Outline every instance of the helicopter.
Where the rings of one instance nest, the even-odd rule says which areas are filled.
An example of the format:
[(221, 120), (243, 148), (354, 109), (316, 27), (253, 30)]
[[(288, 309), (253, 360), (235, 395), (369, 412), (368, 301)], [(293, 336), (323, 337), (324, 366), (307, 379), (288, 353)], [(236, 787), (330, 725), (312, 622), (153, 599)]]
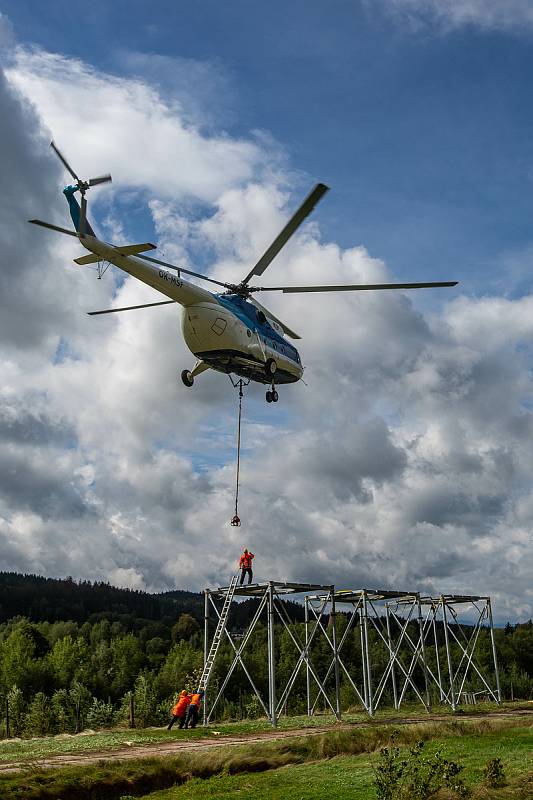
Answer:
[[(77, 265), (97, 264), (99, 278), (110, 263), (171, 299), (152, 303), (88, 312), (92, 316), (121, 312), (175, 303), (182, 305), (181, 331), (186, 344), (197, 360), (194, 366), (181, 372), (181, 380), (186, 387), (191, 388), (197, 376), (209, 369), (268, 385), (266, 403), (278, 402), (277, 386), (297, 382), (303, 377), (304, 369), (299, 352), (289, 339), (297, 340), (301, 337), (252, 296), (260, 292), (309, 293), (379, 290), (399, 290), (456, 286), (457, 281), (344, 285), (289, 286), (250, 286), (250, 280), (261, 276), (329, 189), (324, 183), (317, 184), (296, 211), (270, 246), (244, 278), (238, 284), (219, 281), (209, 276), (145, 255), (157, 247), (151, 243), (116, 245), (102, 241), (96, 235), (87, 217), (86, 193), (89, 188), (112, 181), (111, 175), (107, 174), (86, 181), (79, 178), (53, 141), (51, 147), (75, 182), (64, 189), (75, 231), (69, 230), (38, 219), (28, 220), (33, 224), (76, 237), (89, 254), (73, 259)], [(219, 287), (218, 291), (210, 291), (183, 279), (183, 275), (191, 276)], [(81, 203), (74, 197), (79, 191)]]

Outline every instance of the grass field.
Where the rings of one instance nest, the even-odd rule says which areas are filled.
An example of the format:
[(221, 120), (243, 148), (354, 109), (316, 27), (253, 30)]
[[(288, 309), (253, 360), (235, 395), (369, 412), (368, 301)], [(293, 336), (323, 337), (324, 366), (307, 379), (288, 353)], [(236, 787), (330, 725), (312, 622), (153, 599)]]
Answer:
[[(393, 734), (399, 744), (409, 746), (420, 740), (427, 742), (427, 748), (435, 750), (441, 743), (445, 754), (465, 765), (465, 779), (476, 787), (480, 782), (484, 765), (488, 759), (498, 757), (503, 760), (511, 785), (505, 789), (506, 794), (485, 794), (477, 796), (519, 798), (526, 800), (533, 797), (533, 781), (529, 786), (530, 792), (519, 794), (514, 782), (533, 771), (533, 718), (494, 718), (466, 719), (445, 717), (439, 721), (418, 722), (406, 725), (375, 725), (334, 727), (311, 736), (299, 735), (284, 739), (248, 741), (229, 746), (222, 740), (209, 750), (182, 751), (159, 757), (142, 757), (131, 761), (97, 760), (92, 764), (43, 770), (30, 760), (19, 774), (0, 774), (0, 797), (4, 800), (23, 798), (27, 800), (69, 800), (74, 796), (79, 800), (115, 800), (132, 795), (161, 800), (212, 798), (278, 798), (300, 800), (315, 798), (372, 798), (372, 764), (377, 759), (379, 748), (389, 744)], [(155, 730), (147, 734), (168, 742), (169, 733)], [(203, 736), (202, 731), (196, 731), (195, 736)], [(99, 733), (98, 738), (112, 735)], [(180, 789), (167, 789), (178, 784)]]
[[(194, 730), (182, 731), (176, 729), (170, 732), (163, 728), (133, 729), (117, 729), (110, 731), (86, 732), (76, 735), (61, 735), (53, 737), (43, 737), (27, 739), (0, 740), (0, 764), (46, 759), (55, 755), (110, 751), (135, 745), (146, 746), (175, 739), (192, 741), (212, 736), (215, 730), (223, 743), (224, 737), (242, 734), (252, 734), (272, 731), (271, 726), (266, 719), (214, 724), (207, 728), (199, 727)], [(290, 730), (331, 726), (336, 726), (336, 719), (329, 715), (281, 717), (278, 726), (279, 730)], [(411, 708), (403, 707), (399, 712), (389, 708), (378, 711), (375, 717), (376, 721), (410, 718), (423, 720), (427, 718), (426, 712), (419, 705)], [(509, 703), (499, 707), (494, 704), (483, 704), (468, 709), (468, 715), (489, 713), (504, 710), (532, 709), (533, 703)], [(343, 715), (343, 723), (371, 723), (367, 715), (362, 712)], [(438, 711), (439, 716), (446, 718), (452, 716), (452, 712), (445, 708)]]
[[(370, 800), (375, 797), (372, 763), (376, 762), (377, 754), (364, 754), (357, 756), (340, 756), (324, 761), (281, 768), (258, 774), (220, 775), (206, 780), (194, 779), (179, 788), (152, 793), (144, 796), (146, 800), (204, 800), (217, 798), (231, 800), (245, 797), (250, 800), (315, 800), (325, 798), (340, 800)], [(444, 755), (460, 763), (465, 767), (463, 779), (473, 789), (474, 797), (492, 798), (533, 798), (533, 727), (517, 727), (483, 734), (463, 735), (432, 740), (427, 746), (428, 751), (442, 750)], [(508, 785), (499, 790), (489, 790), (483, 783), (483, 769), (487, 761), (497, 757), (503, 761)]]

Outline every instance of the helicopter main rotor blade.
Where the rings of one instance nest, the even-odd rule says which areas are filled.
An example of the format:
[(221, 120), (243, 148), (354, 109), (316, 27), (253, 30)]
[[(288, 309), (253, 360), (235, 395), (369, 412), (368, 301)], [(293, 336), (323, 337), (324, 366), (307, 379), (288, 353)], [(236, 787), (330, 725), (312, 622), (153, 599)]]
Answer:
[(54, 151), (67, 170), (77, 183), (80, 183), (80, 180), (65, 158), (57, 147), (53, 141), (49, 144)]
[(323, 196), (330, 189), (325, 184), (319, 183), (314, 188), (295, 213), (268, 249), (242, 282), (245, 286), (254, 275), (262, 275), (272, 261), (306, 218), (312, 211)]
[(113, 181), (112, 180), (112, 176), (109, 174), (105, 174), (105, 175), (90, 179), (88, 183), (89, 183), (90, 188), (91, 187), (104, 183)]
[(173, 300), (163, 301), (152, 303), (145, 304), (126, 307), (116, 308), (91, 312), (87, 312), (88, 315), (99, 315), (112, 313), (132, 310), (164, 305), (169, 304), (174, 304), (177, 302)]
[(450, 287), (456, 286), (459, 281), (448, 281), (446, 282), (397, 283), (383, 284), (343, 285), (277, 287), (250, 287), (250, 291), (280, 291), (286, 293), (321, 292), (348, 291), (383, 290), (416, 289), (423, 288)]
[(233, 289), (234, 287), (229, 284), (222, 282), (199, 273), (189, 270), (155, 258), (144, 255), (136, 254), (136, 257), (168, 268), (173, 269), (215, 284), (227, 289)]

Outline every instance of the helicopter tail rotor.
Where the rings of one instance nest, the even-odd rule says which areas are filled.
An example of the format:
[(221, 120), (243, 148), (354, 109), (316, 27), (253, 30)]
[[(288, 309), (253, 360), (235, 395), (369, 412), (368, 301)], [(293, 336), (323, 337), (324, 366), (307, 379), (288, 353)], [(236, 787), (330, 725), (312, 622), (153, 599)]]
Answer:
[[(98, 185), (112, 181), (111, 175), (107, 174), (89, 179), (88, 181), (80, 179), (67, 160), (53, 141), (49, 144), (67, 171), (76, 182), (71, 191), (67, 191), (72, 188), (68, 186), (65, 192), (70, 208), (73, 221), (77, 231), (81, 237), (87, 232), (91, 235), (95, 235), (87, 220), (87, 203), (85, 194), (88, 189)], [(73, 196), (75, 191), (79, 191), (81, 196), (81, 202), (79, 206)]]

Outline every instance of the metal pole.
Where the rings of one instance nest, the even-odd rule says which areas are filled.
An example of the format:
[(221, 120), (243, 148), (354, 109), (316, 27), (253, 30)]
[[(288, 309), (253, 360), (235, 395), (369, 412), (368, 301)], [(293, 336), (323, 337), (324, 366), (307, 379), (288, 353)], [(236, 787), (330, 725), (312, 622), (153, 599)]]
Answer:
[(363, 595), (363, 612), (364, 630), (365, 652), (365, 658), (367, 674), (368, 694), (368, 712), (370, 716), (373, 716), (373, 700), (372, 691), (371, 668), (370, 653), (368, 635), (368, 611), (366, 590)]
[[(207, 662), (209, 651), (209, 591), (204, 589), (204, 669)], [(208, 710), (208, 687), (206, 684), (203, 702), (203, 725), (207, 726)]]
[(431, 709), (431, 700), (429, 686), (428, 673), (424, 640), (425, 638), (424, 623), (420, 598), (420, 594), (418, 592), (416, 596), (418, 609), (418, 616), (420, 632), (421, 653), (424, 677), (425, 682), (426, 698), (427, 709), (428, 713)]
[(359, 608), (360, 628), (361, 654), (361, 659), (363, 679), (363, 685), (364, 705), (366, 710), (368, 711), (368, 687), (365, 654), (364, 634), (363, 613), (363, 607), (362, 602)]
[(392, 644), (390, 621), (390, 616), (389, 605), (386, 603), (386, 622), (388, 642), (389, 652), (389, 660), (391, 664), (391, 675), (394, 705), (395, 709), (399, 708), (398, 704), (395, 663), (395, 656)]
[(445, 700), (445, 695), (443, 690), (442, 681), (440, 662), (438, 641), (436, 623), (436, 610), (434, 604), (432, 604), (432, 614), (433, 618), (432, 621), (435, 649), (436, 663), (438, 680), (439, 690), (439, 699), (441, 703)]
[(454, 712), (456, 709), (456, 701), (454, 687), (454, 679), (451, 654), (449, 639), (448, 624), (446, 609), (446, 602), (443, 596), (441, 596), (441, 601), (443, 610), (444, 626), (445, 639), (447, 659), (450, 683), (450, 691), (451, 707)]
[(494, 632), (493, 621), (490, 596), (487, 600), (488, 616), (489, 620), (491, 641), (493, 655), (494, 667), (496, 682), (498, 700), (498, 704), (501, 704), (501, 693), (497, 655), (494, 636)]
[[(307, 704), (307, 715), (312, 716), (310, 685), (310, 673), (308, 659), (306, 661), (306, 682)], [(305, 598), (305, 644), (306, 652), (308, 651), (309, 637), (309, 600), (307, 596)]]
[(336, 717), (339, 721), (341, 718), (340, 680), (339, 675), (339, 667), (337, 646), (336, 625), (336, 615), (335, 592), (333, 584), (330, 588), (331, 598), (332, 639), (334, 658), (335, 691), (336, 705)]
[(273, 583), (269, 581), (267, 610), (268, 620), (268, 649), (269, 671), (269, 698), (270, 720), (273, 727), (277, 727), (276, 698), (275, 663), (274, 623), (274, 600)]

